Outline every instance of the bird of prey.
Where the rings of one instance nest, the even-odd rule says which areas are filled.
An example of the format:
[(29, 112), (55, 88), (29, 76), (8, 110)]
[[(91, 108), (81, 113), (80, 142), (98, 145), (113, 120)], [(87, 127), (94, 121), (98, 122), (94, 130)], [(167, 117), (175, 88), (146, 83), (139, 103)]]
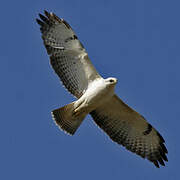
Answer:
[(91, 62), (85, 49), (71, 27), (65, 20), (58, 17), (55, 14), (44, 11), (45, 15), (39, 14), (40, 19), (35, 19), (40, 26), (40, 30), (42, 34), (42, 38), (48, 54), (50, 58), (50, 62), (54, 70), (59, 77), (66, 89), (77, 98), (77, 100), (65, 106), (52, 111), (53, 118), (58, 126), (68, 134), (73, 135), (76, 131), (88, 113), (90, 114), (97, 125), (115, 142), (125, 147), (129, 150), (144, 158), (146, 158), (159, 168), (159, 164), (165, 166), (164, 161), (168, 161), (166, 154), (169, 153), (164, 145), (165, 141), (158, 131), (147, 122), (144, 117), (124, 103), (114, 92), (115, 86), (117, 83), (117, 79), (112, 77), (106, 79), (102, 78), (96, 70)]

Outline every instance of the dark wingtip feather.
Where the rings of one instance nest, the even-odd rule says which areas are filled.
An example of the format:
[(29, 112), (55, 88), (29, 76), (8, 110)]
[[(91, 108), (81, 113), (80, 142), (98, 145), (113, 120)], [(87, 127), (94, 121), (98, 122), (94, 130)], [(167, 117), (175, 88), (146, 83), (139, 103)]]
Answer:
[(39, 14), (39, 16), (41, 19), (42, 20), (47, 23), (49, 23), (49, 21), (46, 17), (41, 14)]
[(164, 139), (158, 131), (157, 134), (162, 142), (164, 143), (166, 141)]
[(160, 145), (162, 149), (165, 153), (168, 153), (168, 151), (166, 147), (163, 143), (160, 143)]
[(160, 159), (159, 157), (158, 162), (163, 166), (165, 166), (164, 162), (161, 157)]
[(166, 161), (167, 163), (168, 159), (166, 155), (168, 152), (168, 151), (165, 145), (164, 146), (165, 141), (163, 137), (161, 136), (159, 132), (157, 132), (157, 134), (160, 140), (159, 143), (160, 147), (159, 148), (160, 156), (161, 156), (158, 160), (159, 163), (163, 166), (165, 166), (164, 161)]
[(168, 161), (167, 157), (165, 153), (161, 147), (159, 150), (160, 154), (163, 159), (163, 160)]
[(159, 165), (157, 161), (153, 161), (154, 165), (158, 168), (160, 168)]
[(168, 162), (168, 159), (166, 155), (164, 153), (162, 156), (165, 161)]
[(49, 18), (50, 17), (50, 13), (48, 11), (44, 10), (44, 14)]
[(61, 24), (62, 20), (62, 19), (57, 16), (55, 15), (57, 14), (52, 13), (52, 15), (56, 21), (60, 22)]
[(36, 18), (36, 22), (41, 26), (45, 25), (44, 24), (42, 21)]

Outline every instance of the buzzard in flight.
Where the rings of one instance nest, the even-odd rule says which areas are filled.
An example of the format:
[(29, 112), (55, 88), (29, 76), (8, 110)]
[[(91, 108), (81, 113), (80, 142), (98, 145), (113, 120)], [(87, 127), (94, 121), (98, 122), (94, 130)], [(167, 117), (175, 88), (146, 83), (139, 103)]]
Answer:
[(43, 41), (50, 59), (50, 63), (62, 82), (66, 89), (77, 98), (77, 100), (63, 107), (52, 111), (53, 118), (58, 126), (72, 136), (76, 131), (88, 113), (90, 114), (97, 125), (104, 130), (105, 133), (115, 142), (124, 146), (129, 150), (144, 158), (146, 158), (153, 163), (158, 168), (160, 163), (164, 167), (164, 161), (168, 161), (166, 154), (167, 154), (167, 150), (164, 144), (164, 140), (160, 133), (147, 122), (144, 117), (124, 103), (114, 92), (115, 85), (117, 84), (117, 79), (112, 77), (105, 79), (101, 77), (92, 64), (86, 51), (69, 24), (65, 20), (58, 17), (53, 13), (49, 13), (45, 10), (45, 16), (40, 14), (39, 13), (40, 19), (36, 19), (41, 31)]

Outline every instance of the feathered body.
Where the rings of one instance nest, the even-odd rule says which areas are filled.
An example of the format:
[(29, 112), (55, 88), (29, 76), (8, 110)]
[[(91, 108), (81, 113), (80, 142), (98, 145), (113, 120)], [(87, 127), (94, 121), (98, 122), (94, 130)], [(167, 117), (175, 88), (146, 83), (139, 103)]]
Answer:
[(44, 12), (46, 16), (40, 15), (41, 20), (37, 19), (37, 23), (40, 25), (40, 29), (42, 34), (42, 38), (48, 54), (50, 57), (50, 62), (54, 70), (59, 77), (66, 89), (75, 96), (77, 100), (65, 106), (52, 111), (53, 118), (59, 127), (69, 134), (73, 135), (83, 121), (87, 114), (90, 114), (98, 126), (103, 129), (106, 134), (115, 142), (124, 146), (129, 150), (144, 158), (146, 158), (153, 163), (157, 168), (160, 164), (164, 166), (164, 161), (168, 161), (166, 156), (167, 150), (164, 144), (165, 142), (163, 138), (155, 128), (145, 120), (145, 118), (131, 108), (126, 104), (114, 93), (114, 89), (117, 82), (117, 78), (111, 78), (103, 79), (96, 70), (92, 64), (85, 49), (68, 23), (64, 20), (59, 18), (53, 13)]

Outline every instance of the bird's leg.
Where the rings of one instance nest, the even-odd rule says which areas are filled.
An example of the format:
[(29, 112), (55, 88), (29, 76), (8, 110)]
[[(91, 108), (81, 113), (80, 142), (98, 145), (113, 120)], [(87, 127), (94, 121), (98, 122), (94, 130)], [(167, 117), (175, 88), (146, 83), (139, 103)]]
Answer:
[(74, 110), (73, 113), (74, 116), (79, 116), (79, 115), (81, 112), (80, 113), (79, 108), (78, 108)]
[(74, 116), (78, 116), (82, 111), (81, 112), (82, 108), (82, 105), (84, 101), (82, 99), (78, 99), (80, 100), (77, 100), (74, 106), (73, 114)]

